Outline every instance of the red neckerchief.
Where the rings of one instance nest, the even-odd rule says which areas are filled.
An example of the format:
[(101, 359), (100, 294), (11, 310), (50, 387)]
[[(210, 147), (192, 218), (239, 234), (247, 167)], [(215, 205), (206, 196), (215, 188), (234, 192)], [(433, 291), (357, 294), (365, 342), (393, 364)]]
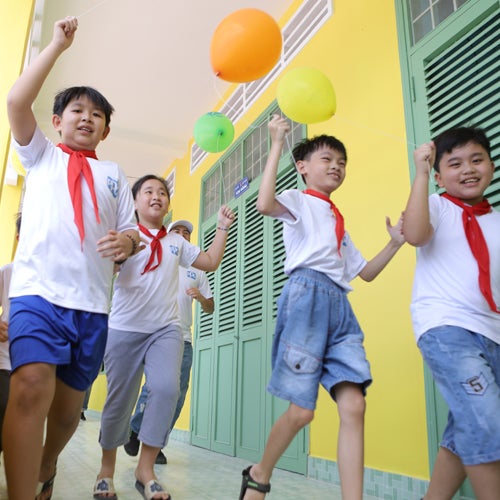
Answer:
[(336, 221), (336, 225), (335, 230), (337, 239), (338, 249), (338, 253), (340, 257), (342, 252), (340, 252), (342, 240), (344, 236), (345, 232), (344, 223), (344, 219), (342, 215), (338, 209), (332, 201), (324, 194), (314, 190), (310, 189), (305, 189), (303, 193), (316, 197), (325, 201), (329, 204), (332, 211), (335, 217)]
[(473, 255), (478, 264), (479, 272), (479, 287), (482, 294), (485, 298), (491, 310), (495, 312), (500, 313), (494, 301), (491, 288), (490, 267), (489, 251), (482, 231), (476, 217), (482, 215), (489, 213), (491, 210), (491, 204), (485, 199), (483, 201), (472, 206), (464, 204), (461, 200), (452, 196), (447, 193), (443, 193), (442, 196), (458, 206), (462, 208), (462, 217), (465, 234)]
[(92, 172), (87, 157), (97, 159), (95, 151), (85, 150), (76, 151), (61, 143), (56, 146), (60, 148), (65, 152), (70, 155), (68, 163), (67, 176), (69, 190), (74, 212), (74, 221), (78, 229), (79, 234), (82, 247), (85, 234), (82, 205), (82, 174), (85, 179), (89, 188), (92, 200), (97, 223), (100, 223), (97, 200), (95, 192), (93, 177)]
[[(151, 254), (147, 263), (141, 275), (154, 270), (161, 264), (162, 258), (162, 246), (160, 240), (162, 238), (167, 234), (166, 228), (163, 225), (158, 232), (156, 236), (153, 236), (148, 229), (139, 223), (138, 222), (138, 226), (141, 232), (152, 239), (150, 244), (151, 250)], [(156, 256), (157, 263), (153, 265)]]

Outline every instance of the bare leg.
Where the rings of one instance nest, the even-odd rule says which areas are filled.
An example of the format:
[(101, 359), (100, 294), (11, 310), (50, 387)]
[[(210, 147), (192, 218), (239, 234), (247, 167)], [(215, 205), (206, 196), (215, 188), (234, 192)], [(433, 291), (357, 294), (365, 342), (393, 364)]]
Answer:
[(44, 446), (40, 471), (39, 481), (44, 482), (53, 476), (56, 471), (56, 463), (59, 455), (74, 433), (78, 425), (81, 408), (85, 392), (83, 391), (77, 391), (58, 379), (56, 379), (56, 385), (54, 398), (48, 414), (47, 423), (47, 432)]
[(466, 472), (471, 482), (477, 500), (498, 500), (500, 497), (500, 461), (470, 466), (465, 466)]
[(428, 490), (424, 498), (426, 500), (451, 500), (462, 484), (466, 476), (465, 469), (459, 457), (454, 454), (446, 448), (440, 447), (438, 453), (433, 469)]
[[(152, 480), (158, 480), (154, 472), (154, 465), (157, 455), (161, 448), (157, 447), (153, 447), (142, 443), (141, 451), (137, 468), (135, 474), (138, 481), (145, 485)], [(158, 494), (153, 497), (154, 499), (163, 500), (167, 500), (170, 496), (167, 494)]]
[(3, 435), (5, 468), (8, 488), (8, 498), (12, 500), (24, 500), (34, 498), (39, 477), (42, 457), (42, 449), (45, 420), (55, 393), (55, 366), (43, 363), (34, 363), (19, 367), (11, 374), (9, 399), (4, 422)]
[[(312, 410), (305, 409), (291, 403), (286, 411), (279, 418), (273, 426), (269, 435), (261, 461), (253, 466), (250, 471), (251, 476), (255, 481), (265, 484), (269, 483), (274, 467), (279, 459), (296, 435), (301, 429), (312, 421), (314, 414)], [(258, 499), (264, 498), (264, 494), (252, 489), (247, 489), (245, 496), (245, 500)]]
[[(109, 479), (113, 479), (115, 471), (117, 451), (117, 448), (111, 449), (102, 449), (101, 466), (100, 472), (98, 473), (97, 480), (106, 478)], [(105, 498), (109, 496), (108, 493), (100, 492), (100, 498)], [(113, 495), (113, 493), (110, 494)]]
[(365, 399), (359, 386), (351, 383), (341, 383), (334, 387), (340, 421), (337, 455), (342, 495), (342, 500), (361, 500), (363, 492), (364, 450), (364, 419), (366, 404)]

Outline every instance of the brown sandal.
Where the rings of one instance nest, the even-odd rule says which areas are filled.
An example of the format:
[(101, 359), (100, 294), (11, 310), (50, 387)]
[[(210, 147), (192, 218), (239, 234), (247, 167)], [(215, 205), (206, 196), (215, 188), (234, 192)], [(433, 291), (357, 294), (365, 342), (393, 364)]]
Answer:
[[(39, 482), (36, 493), (35, 500), (50, 500), (52, 496), (54, 482), (56, 475), (54, 472), (53, 476), (43, 483)], [(47, 495), (49, 496), (44, 496)]]

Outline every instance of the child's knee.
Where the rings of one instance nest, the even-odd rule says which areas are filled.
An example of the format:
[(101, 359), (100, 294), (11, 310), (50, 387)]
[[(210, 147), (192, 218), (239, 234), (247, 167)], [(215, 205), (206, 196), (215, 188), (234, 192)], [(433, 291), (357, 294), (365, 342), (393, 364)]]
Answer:
[(366, 408), (366, 401), (361, 391), (350, 391), (348, 397), (343, 397), (337, 401), (340, 419), (344, 421), (364, 419)]
[(34, 365), (27, 365), (20, 367), (12, 373), (10, 384), (10, 393), (9, 397), (16, 406), (18, 410), (33, 411), (40, 407), (44, 406), (48, 407), (52, 398), (54, 390), (54, 373), (52, 369), (49, 365), (38, 364)]
[(157, 399), (161, 401), (172, 401), (177, 402), (180, 393), (179, 386), (174, 383), (166, 383), (162, 380), (163, 381), (153, 382), (148, 385), (148, 402), (152, 399)]
[(314, 411), (291, 404), (287, 412), (289, 420), (294, 427), (299, 430), (306, 426), (313, 420), (314, 416)]

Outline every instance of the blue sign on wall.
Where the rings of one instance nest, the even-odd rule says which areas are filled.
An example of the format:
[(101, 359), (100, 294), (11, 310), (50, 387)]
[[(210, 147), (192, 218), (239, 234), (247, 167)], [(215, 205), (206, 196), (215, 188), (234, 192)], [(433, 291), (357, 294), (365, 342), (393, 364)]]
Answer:
[(237, 198), (246, 191), (249, 187), (249, 182), (248, 177), (245, 177), (242, 179), (235, 185), (234, 190), (234, 194), (235, 198)]

